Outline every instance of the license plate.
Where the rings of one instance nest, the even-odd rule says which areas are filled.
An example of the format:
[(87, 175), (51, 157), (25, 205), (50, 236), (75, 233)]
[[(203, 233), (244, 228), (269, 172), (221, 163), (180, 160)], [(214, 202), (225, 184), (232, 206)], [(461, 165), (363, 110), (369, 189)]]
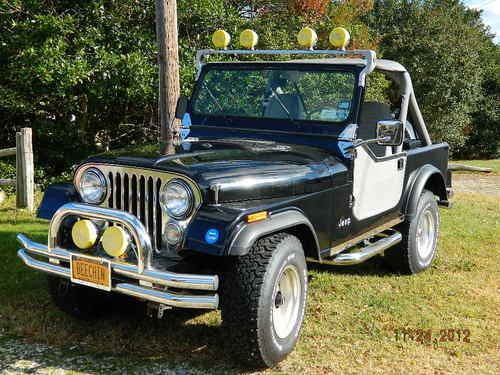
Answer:
[(111, 291), (111, 271), (110, 262), (105, 260), (79, 255), (72, 255), (71, 256), (70, 268), (71, 274), (71, 281), (75, 283), (104, 290)]

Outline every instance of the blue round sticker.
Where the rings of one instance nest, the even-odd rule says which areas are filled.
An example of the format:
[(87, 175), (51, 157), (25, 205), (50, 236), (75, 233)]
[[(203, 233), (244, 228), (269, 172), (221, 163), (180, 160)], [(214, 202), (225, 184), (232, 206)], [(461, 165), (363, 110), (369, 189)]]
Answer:
[(211, 244), (215, 244), (219, 239), (219, 230), (215, 229), (210, 229), (206, 232), (205, 237), (205, 239), (206, 243)]

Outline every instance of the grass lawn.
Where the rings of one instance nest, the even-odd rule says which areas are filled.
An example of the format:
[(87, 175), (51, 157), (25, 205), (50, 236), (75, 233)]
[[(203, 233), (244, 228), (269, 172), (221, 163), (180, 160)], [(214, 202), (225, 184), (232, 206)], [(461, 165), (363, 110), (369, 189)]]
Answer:
[[(456, 195), (454, 210), (441, 210), (442, 224), (437, 260), (429, 271), (415, 276), (399, 276), (388, 271), (378, 258), (359, 266), (347, 268), (310, 264), (310, 286), (306, 320), (297, 348), (284, 363), (266, 373), (364, 373), (427, 373), (440, 374), (455, 373), (500, 374), (499, 336), (500, 290), (500, 198), (465, 193)], [(226, 342), (223, 330), (219, 328), (220, 316), (217, 312), (202, 313), (176, 310), (169, 311), (160, 322), (133, 313), (135, 305), (131, 303), (120, 303), (107, 318), (92, 324), (75, 321), (58, 311), (48, 299), (45, 275), (27, 269), (16, 256), (17, 244), (15, 238), (16, 232), (26, 232), (38, 241), (46, 241), (47, 224), (13, 208), (11, 200), (0, 208), (0, 331), (0, 341), (12, 336), (24, 337), (30, 342), (49, 344), (61, 352), (73, 350), (94, 355), (97, 361), (119, 361), (123, 369), (117, 372), (133, 371), (136, 366), (149, 363), (183, 363), (206, 372), (239, 372), (239, 367), (231, 359), (230, 343)], [(395, 330), (404, 328), (432, 330), (433, 342), (428, 346), (412, 340), (396, 339)], [(440, 329), (470, 330), (470, 342), (438, 342)], [(89, 372), (110, 373), (90, 367)]]

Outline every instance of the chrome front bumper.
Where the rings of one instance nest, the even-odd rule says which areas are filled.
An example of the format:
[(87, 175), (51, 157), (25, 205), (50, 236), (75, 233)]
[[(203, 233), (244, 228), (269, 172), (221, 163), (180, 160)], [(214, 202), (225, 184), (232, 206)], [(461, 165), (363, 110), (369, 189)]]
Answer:
[[(160, 270), (155, 270), (148, 261), (137, 266), (107, 259), (111, 263), (112, 291), (132, 296), (137, 298), (170, 306), (186, 308), (213, 309), (218, 308), (218, 295), (214, 293), (206, 293), (217, 291), (219, 282), (217, 275), (183, 274)], [(18, 234), (17, 238), (23, 247), (18, 251), (18, 255), (28, 267), (60, 277), (71, 278), (70, 267), (71, 256), (72, 252), (58, 247), (55, 241), (61, 218), (70, 214), (76, 214), (81, 217), (105, 219), (117, 222), (121, 224), (128, 223), (127, 228), (135, 232), (133, 236), (148, 236), (147, 232), (143, 231), (142, 225), (133, 215), (115, 210), (74, 203), (63, 205), (56, 213), (49, 227), (49, 246), (34, 242), (23, 234)], [(197, 294), (184, 294), (185, 290), (197, 291)], [(139, 238), (138, 240), (148, 243), (149, 238)], [(147, 252), (152, 251), (147, 247), (142, 250)], [(144, 258), (148, 259), (150, 254), (145, 254)], [(171, 288), (176, 289), (175, 293)]]

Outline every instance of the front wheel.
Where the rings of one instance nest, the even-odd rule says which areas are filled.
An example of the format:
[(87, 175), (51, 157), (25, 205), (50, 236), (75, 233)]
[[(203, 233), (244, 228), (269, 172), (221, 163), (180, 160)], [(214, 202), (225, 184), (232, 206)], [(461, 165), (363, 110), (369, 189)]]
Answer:
[(401, 224), (399, 228), (403, 236), (402, 242), (398, 245), (386, 251), (384, 257), (395, 271), (408, 274), (414, 274), (423, 271), (429, 267), (435, 257), (440, 224), (439, 220), (439, 211), (436, 200), (432, 192), (424, 190), (419, 199), (416, 212), (412, 219)]
[(52, 276), (48, 276), (48, 281), (49, 293), (56, 306), (62, 311), (71, 316), (81, 320), (91, 321), (100, 317), (109, 305), (108, 301), (109, 297), (107, 293), (99, 290), (84, 286), (71, 283), (69, 279)]
[(307, 267), (301, 242), (294, 236), (284, 233), (280, 233), (259, 239), (247, 255), (233, 259), (227, 269), (222, 280), (222, 295), (221, 304), (223, 325), (228, 334), (233, 335), (232, 345), (241, 359), (255, 367), (273, 366), (284, 359), (295, 347), (304, 316), (307, 293)]

